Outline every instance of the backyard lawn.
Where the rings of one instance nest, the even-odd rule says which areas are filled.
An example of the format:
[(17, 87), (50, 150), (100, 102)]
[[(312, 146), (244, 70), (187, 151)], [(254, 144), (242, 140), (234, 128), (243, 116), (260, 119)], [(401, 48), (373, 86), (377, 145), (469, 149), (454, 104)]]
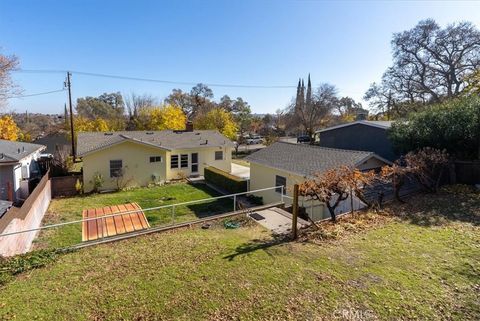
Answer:
[[(202, 184), (193, 185), (184, 183), (175, 183), (167, 185), (148, 188), (142, 188), (112, 193), (98, 194), (56, 199), (52, 200), (42, 225), (46, 225), (82, 219), (82, 209), (93, 208), (137, 202), (143, 209), (207, 198), (220, 195), (218, 193)], [(81, 242), (81, 223), (80, 223), (43, 231), (35, 242), (36, 248), (55, 247), (62, 247), (76, 244)], [(233, 210), (233, 201), (229, 199), (223, 199), (215, 201), (181, 206), (175, 208), (175, 223)], [(148, 211), (144, 212), (151, 226), (155, 226), (172, 223), (172, 212), (171, 208)]]
[[(443, 192), (437, 196), (421, 195), (409, 200), (409, 204), (389, 206), (388, 211), (397, 215), (378, 224), (353, 233), (355, 222), (340, 222), (347, 233), (338, 233), (329, 241), (287, 242), (273, 238), (267, 231), (252, 223), (233, 230), (225, 230), (222, 225), (206, 230), (195, 228), (160, 234), (154, 234), (65, 254), (45, 267), (20, 274), (0, 288), (0, 318), (23, 320), (43, 319), (72, 320), (236, 320), (240, 319), (297, 320), (476, 320), (480, 319), (480, 303), (478, 296), (480, 289), (480, 194), (452, 194)], [(374, 214), (363, 214), (374, 219)]]

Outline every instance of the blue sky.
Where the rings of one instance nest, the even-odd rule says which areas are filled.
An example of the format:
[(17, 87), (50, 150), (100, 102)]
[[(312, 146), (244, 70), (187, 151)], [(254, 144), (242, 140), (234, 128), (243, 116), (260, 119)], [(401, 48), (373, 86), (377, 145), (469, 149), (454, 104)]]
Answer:
[[(22, 69), (50, 69), (71, 70), (176, 81), (252, 85), (295, 85), (299, 77), (306, 77), (310, 71), (314, 86), (326, 81), (336, 85), (340, 93), (360, 100), (371, 82), (378, 80), (391, 61), (390, 39), (393, 33), (412, 28), (420, 19), (433, 18), (442, 25), (461, 20), (471, 21), (480, 27), (480, 2), (440, 1), (415, 2), (409, 1), (271, 1), (264, 0), (222, 1), (118, 1), (71, 0), (67, 1), (35, 1), (8, 0), (0, 2), (0, 45), (2, 52), (19, 56)], [(174, 88), (189, 90), (191, 86), (184, 86), (90, 77), (74, 74), (72, 81), (73, 97), (95, 96), (105, 92), (119, 91), (123, 93), (148, 93), (163, 99)], [(272, 112), (287, 105), (296, 89), (213, 88), (216, 100), (225, 94), (233, 97), (241, 96), (249, 102), (256, 113)], [(48, 95), (9, 100), (9, 110), (52, 113), (62, 113), (67, 93), (61, 92)], [(14, 79), (26, 94), (62, 89), (65, 74), (48, 74), (14, 73)]]

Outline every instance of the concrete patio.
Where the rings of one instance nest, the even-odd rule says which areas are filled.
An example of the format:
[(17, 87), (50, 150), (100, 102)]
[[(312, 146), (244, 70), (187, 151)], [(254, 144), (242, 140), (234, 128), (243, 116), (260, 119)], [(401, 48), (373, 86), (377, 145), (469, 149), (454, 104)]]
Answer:
[[(292, 221), (291, 214), (279, 208), (274, 207), (274, 208), (267, 209), (255, 212), (256, 213), (264, 217), (264, 219), (257, 220), (253, 218), (257, 223), (270, 230), (275, 234), (287, 234), (291, 232), (292, 225)], [(309, 223), (302, 219), (298, 218), (297, 223), (297, 228), (300, 229), (305, 227), (309, 225)]]

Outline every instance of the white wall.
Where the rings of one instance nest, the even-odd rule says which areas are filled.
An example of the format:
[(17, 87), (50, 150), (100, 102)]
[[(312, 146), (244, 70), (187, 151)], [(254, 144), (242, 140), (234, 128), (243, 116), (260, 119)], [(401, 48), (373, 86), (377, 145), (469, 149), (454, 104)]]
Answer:
[[(250, 163), (250, 190), (254, 190), (272, 187), (275, 186), (275, 176), (278, 175), (286, 178), (287, 191), (286, 195), (290, 197), (284, 197), (284, 201), (287, 206), (292, 204), (293, 190), (293, 184), (300, 184), (306, 179), (298, 175), (277, 169), (254, 163)], [(320, 202), (310, 200), (300, 197), (299, 200), (299, 206), (305, 207), (307, 213), (314, 221), (330, 217), (330, 214), (326, 205)], [(281, 195), (273, 189), (268, 191), (256, 192), (254, 195), (263, 197), (264, 204), (279, 202), (281, 198)], [(341, 202), (335, 210), (336, 215), (352, 211), (351, 210), (351, 201), (349, 197), (347, 200)], [(355, 197), (353, 197), (353, 209), (357, 210), (365, 207), (365, 204)], [(377, 160), (373, 160), (373, 162), (366, 162), (364, 167), (373, 168), (368, 166), (375, 166)]]

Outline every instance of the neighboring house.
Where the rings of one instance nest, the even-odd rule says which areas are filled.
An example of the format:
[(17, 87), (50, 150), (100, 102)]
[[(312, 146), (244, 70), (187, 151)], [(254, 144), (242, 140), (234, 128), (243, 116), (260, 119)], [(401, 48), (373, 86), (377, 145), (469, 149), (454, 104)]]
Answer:
[(52, 133), (40, 138), (36, 139), (33, 143), (40, 144), (47, 146), (45, 152), (53, 155), (57, 149), (62, 150), (70, 154), (71, 152), (71, 143), (67, 133), (65, 132), (58, 132), (56, 133)]
[(5, 200), (14, 202), (26, 199), (29, 194), (29, 189), (30, 181), (41, 177), (40, 169), (36, 161), (40, 157), (40, 153), (47, 147), (43, 145), (4, 140), (0, 140), (0, 200)]
[(317, 140), (319, 140), (318, 145), (324, 147), (374, 152), (378, 155), (390, 161), (394, 161), (399, 156), (394, 152), (392, 143), (388, 137), (387, 130), (391, 127), (392, 121), (374, 121), (360, 120), (320, 130), (316, 132)]
[(84, 189), (87, 193), (93, 189), (93, 178), (100, 174), (103, 178), (101, 189), (114, 189), (129, 186), (146, 186), (152, 183), (157, 183), (187, 177), (200, 176), (204, 174), (204, 167), (211, 166), (227, 172), (231, 172), (231, 155), (234, 143), (217, 131), (211, 130), (189, 130), (179, 131), (165, 130), (163, 131), (132, 131), (110, 132), (91, 132), (79, 133), (77, 137), (77, 155), (83, 158), (83, 173)]
[[(312, 177), (316, 173), (320, 173), (341, 166), (352, 166), (362, 170), (374, 170), (391, 163), (372, 152), (357, 151), (327, 148), (311, 145), (298, 144), (283, 142), (277, 142), (245, 158), (250, 164), (250, 190), (255, 190), (278, 186), (284, 186), (283, 193), (288, 197), (282, 197), (287, 205), (292, 203), (293, 184), (299, 184)], [(325, 205), (318, 202), (305, 201), (302, 199), (299, 205), (304, 207), (311, 218), (315, 220), (327, 217), (330, 215)], [(265, 204), (281, 201), (281, 188), (255, 193), (256, 196), (261, 196)], [(336, 209), (337, 214), (350, 210), (350, 200), (344, 202)], [(357, 209), (363, 207), (362, 203), (356, 198), (354, 208)]]

